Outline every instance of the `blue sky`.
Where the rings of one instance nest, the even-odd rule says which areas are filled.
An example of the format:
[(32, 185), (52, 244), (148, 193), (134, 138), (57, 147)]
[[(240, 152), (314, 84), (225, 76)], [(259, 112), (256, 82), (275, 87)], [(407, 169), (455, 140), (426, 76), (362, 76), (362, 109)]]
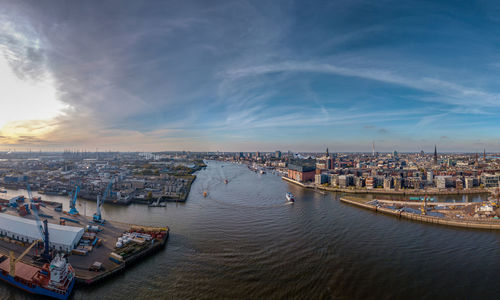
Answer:
[[(13, 120), (0, 125), (0, 144), (4, 138), (3, 147), (54, 149), (168, 150), (272, 151), (276, 149), (300, 151), (323, 151), (327, 146), (333, 151), (370, 151), (373, 140), (378, 151), (432, 151), (435, 143), (441, 151), (500, 151), (500, 84), (500, 4), (491, 0), (463, 3), (440, 1), (350, 1), (44, 1), (1, 1), (0, 10), (0, 51), (5, 61), (0, 71), (31, 87), (40, 81), (55, 91), (36, 103), (52, 108), (52, 114)], [(4, 87), (1, 91), (14, 109), (25, 109), (27, 116), (37, 97), (27, 97), (24, 103), (14, 88)]]

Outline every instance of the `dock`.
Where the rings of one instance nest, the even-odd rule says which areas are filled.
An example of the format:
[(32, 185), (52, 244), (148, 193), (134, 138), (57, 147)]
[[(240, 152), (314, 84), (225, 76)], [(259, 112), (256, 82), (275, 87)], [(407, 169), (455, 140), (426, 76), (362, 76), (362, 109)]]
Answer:
[[(101, 241), (100, 246), (96, 246), (84, 256), (73, 254), (68, 255), (68, 260), (75, 270), (76, 283), (79, 285), (90, 285), (104, 280), (118, 273), (123, 271), (130, 265), (140, 262), (140, 260), (154, 254), (164, 248), (169, 236), (169, 228), (165, 226), (166, 234), (160, 239), (153, 239), (144, 244), (139, 251), (133, 253), (118, 263), (109, 259), (111, 253), (118, 251), (115, 247), (118, 239), (124, 232), (128, 232), (134, 227), (146, 227), (139, 225), (130, 224), (107, 220), (104, 225), (92, 223), (92, 218), (80, 215), (76, 216), (72, 216), (53, 210), (60, 203), (54, 203), (46, 202), (44, 207), (40, 208), (40, 214), (51, 217), (42, 217), (41, 219), (47, 218), (49, 223), (58, 224), (60, 219), (65, 220), (71, 219), (78, 222), (66, 222), (66, 226), (82, 227), (83, 228), (87, 225), (98, 225), (102, 230), (95, 235)], [(25, 250), (28, 245), (14, 240), (0, 239), (0, 254), (8, 255), (10, 251), (14, 251), (16, 257)], [(22, 260), (24, 263), (38, 267), (42, 265), (33, 259), (37, 250), (33, 248)], [(99, 271), (90, 271), (89, 268), (96, 262), (102, 263), (102, 269)], [(4, 213), (19, 216), (14, 208), (8, 208), (1, 211)], [(23, 218), (34, 219), (34, 215), (27, 215)]]
[[(478, 229), (500, 230), (500, 220), (481, 220), (461, 219), (457, 219), (438, 217), (417, 214), (389, 208), (381, 207), (379, 205), (371, 204), (369, 200), (352, 198), (345, 197), (341, 197), (340, 201), (354, 206), (359, 207), (380, 213), (397, 217), (421, 222), (442, 225), (465, 228)], [(457, 203), (447, 203), (447, 205), (454, 205)], [(413, 202), (414, 204), (419, 202)]]

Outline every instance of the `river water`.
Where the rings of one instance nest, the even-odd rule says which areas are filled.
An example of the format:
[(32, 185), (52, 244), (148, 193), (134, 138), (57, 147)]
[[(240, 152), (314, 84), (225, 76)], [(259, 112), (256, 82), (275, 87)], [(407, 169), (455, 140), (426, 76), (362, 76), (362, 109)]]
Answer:
[[(207, 168), (198, 172), (189, 197), (185, 204), (169, 203), (166, 208), (151, 208), (141, 205), (120, 206), (104, 205), (103, 212), (104, 218), (125, 222), (152, 225), (168, 225), (172, 229), (166, 249), (122, 273), (96, 286), (75, 289), (73, 299), (228, 299), (241, 298), (252, 299), (271, 298), (276, 299), (295, 298), (304, 299), (327, 298), (345, 299), (460, 298), (498, 298), (500, 288), (497, 283), (500, 272), (500, 233), (488, 231), (458, 229), (398, 219), (347, 205), (338, 201), (340, 194), (315, 192), (289, 184), (276, 175), (254, 173), (242, 165), (210, 161)], [(0, 282), (1, 299), (35, 299)], [(83, 214), (85, 202), (88, 216), (95, 211), (95, 203), (79, 200), (78, 207)], [(294, 204), (285, 203), (284, 194), (289, 190), (297, 197)], [(68, 197), (42, 196), (46, 199), (63, 202), (67, 209)], [(22, 191), (9, 191), (9, 195), (22, 194)], [(203, 191), (208, 191), (208, 196), (203, 198)], [(230, 184), (223, 184), (226, 177)]]

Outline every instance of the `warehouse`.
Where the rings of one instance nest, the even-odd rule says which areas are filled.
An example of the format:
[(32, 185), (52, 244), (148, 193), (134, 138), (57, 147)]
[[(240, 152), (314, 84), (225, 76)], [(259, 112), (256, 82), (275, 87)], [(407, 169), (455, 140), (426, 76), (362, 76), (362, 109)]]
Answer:
[[(31, 243), (36, 240), (41, 239), (41, 234), (37, 226), (36, 221), (20, 217), (9, 215), (4, 213), (0, 213), (0, 233), (2, 236), (6, 236), (19, 241)], [(49, 223), (48, 226), (49, 234), (50, 248), (56, 250), (70, 252), (78, 243), (84, 232), (83, 228), (70, 226), (63, 226)]]

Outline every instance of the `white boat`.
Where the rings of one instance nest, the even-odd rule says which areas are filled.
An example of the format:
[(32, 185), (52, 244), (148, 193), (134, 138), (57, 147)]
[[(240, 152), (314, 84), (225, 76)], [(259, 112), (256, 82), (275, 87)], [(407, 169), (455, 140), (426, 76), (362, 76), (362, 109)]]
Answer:
[(294, 202), (295, 201), (294, 196), (292, 193), (288, 192), (287, 191), (286, 196), (287, 201), (292, 202)]

